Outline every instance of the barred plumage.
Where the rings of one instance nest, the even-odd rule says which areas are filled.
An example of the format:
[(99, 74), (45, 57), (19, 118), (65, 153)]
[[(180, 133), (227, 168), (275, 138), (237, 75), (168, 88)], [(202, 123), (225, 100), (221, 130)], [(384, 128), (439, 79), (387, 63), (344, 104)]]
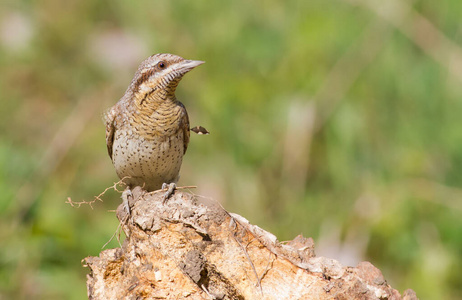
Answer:
[(183, 104), (176, 99), (175, 91), (183, 75), (204, 62), (201, 61), (186, 60), (181, 57), (170, 54), (155, 54), (141, 63), (130, 85), (121, 99), (105, 114), (107, 148), (119, 178), (129, 177), (123, 180), (129, 187), (140, 186), (149, 191), (160, 189), (164, 183), (177, 183), (183, 156), (187, 149), (189, 141), (189, 121), (187, 112)]

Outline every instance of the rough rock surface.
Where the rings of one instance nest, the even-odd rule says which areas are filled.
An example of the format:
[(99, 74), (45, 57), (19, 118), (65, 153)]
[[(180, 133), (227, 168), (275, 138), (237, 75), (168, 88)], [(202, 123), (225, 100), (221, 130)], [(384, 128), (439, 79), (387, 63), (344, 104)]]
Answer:
[(122, 248), (103, 250), (98, 257), (87, 257), (85, 261), (91, 272), (87, 276), (88, 298), (93, 299), (409, 299), (418, 299), (412, 290), (405, 291), (404, 296), (388, 285), (380, 271), (368, 262), (362, 262), (355, 267), (344, 267), (336, 260), (315, 256), (313, 239), (300, 236), (285, 244), (279, 243), (275, 236), (254, 225), (239, 215), (228, 213), (216, 202), (178, 191), (164, 204), (161, 200), (163, 193), (147, 193), (136, 187), (127, 200), (130, 206), (130, 214), (126, 213), (122, 204), (116, 212), (127, 237)]

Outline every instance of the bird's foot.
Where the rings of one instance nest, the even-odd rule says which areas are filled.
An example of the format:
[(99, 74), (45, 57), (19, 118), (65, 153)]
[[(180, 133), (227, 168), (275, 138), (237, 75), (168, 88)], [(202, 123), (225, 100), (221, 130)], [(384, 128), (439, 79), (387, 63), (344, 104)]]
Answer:
[(161, 201), (165, 204), (168, 199), (173, 193), (176, 187), (176, 184), (174, 183), (166, 184), (168, 183), (164, 183), (162, 184), (162, 188), (163, 190), (167, 189), (167, 191), (164, 195), (163, 197), (163, 201)]
[(130, 214), (130, 206), (129, 201), (133, 198), (133, 194), (130, 188), (126, 188), (122, 194), (122, 197), (124, 209), (127, 213), (129, 216)]

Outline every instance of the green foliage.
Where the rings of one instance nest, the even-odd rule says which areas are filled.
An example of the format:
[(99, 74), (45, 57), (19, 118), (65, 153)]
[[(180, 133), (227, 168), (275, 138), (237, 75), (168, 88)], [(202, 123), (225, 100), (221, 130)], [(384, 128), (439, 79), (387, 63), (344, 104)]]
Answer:
[[(86, 256), (97, 255), (119, 225), (113, 211), (120, 202), (119, 193), (111, 191), (93, 206), (71, 207), (65, 200), (90, 200), (118, 180), (106, 152), (101, 114), (121, 97), (139, 63), (153, 53), (168, 52), (208, 62), (185, 77), (176, 94), (189, 110), (192, 126), (202, 125), (212, 132), (209, 136), (193, 136), (184, 161), (180, 185), (199, 185), (196, 193), (217, 199), (229, 210), (240, 214), (284, 240), (291, 239), (296, 235), (313, 236), (319, 247), (318, 254), (332, 256), (349, 265), (367, 259), (381, 269), (389, 282), (401, 291), (412, 287), (422, 299), (461, 299), (462, 235), (462, 184), (461, 77), (430, 55), (431, 49), (454, 55), (445, 58), (453, 69), (461, 57), (460, 0), (414, 1), (413, 13), (405, 14), (403, 4), (392, 6), (392, 15), (402, 15), (405, 20), (399, 29), (377, 15), (361, 1), (294, 1), (126, 1), (4, 1), (0, 14), (0, 190), (0, 297), (20, 299), (82, 299), (86, 295), (85, 274), (79, 261)], [(414, 31), (414, 37), (405, 33), (407, 27), (422, 24), (414, 21), (418, 12), (453, 44), (437, 39), (425, 40), (427, 32)], [(119, 246), (113, 240), (108, 247)]]

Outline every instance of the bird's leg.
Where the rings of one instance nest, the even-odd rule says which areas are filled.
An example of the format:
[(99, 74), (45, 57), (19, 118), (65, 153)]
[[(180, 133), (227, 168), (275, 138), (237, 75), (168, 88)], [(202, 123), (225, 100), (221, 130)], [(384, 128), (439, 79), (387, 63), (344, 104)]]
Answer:
[(163, 203), (167, 203), (166, 202), (168, 199), (173, 193), (176, 187), (176, 184), (174, 183), (166, 184), (168, 183), (163, 183), (162, 188), (163, 190), (167, 189), (167, 192), (164, 194), (163, 199)]
[(127, 187), (122, 194), (123, 205), (125, 210), (126, 211), (129, 216), (130, 214), (130, 208), (129, 199), (133, 198), (133, 194), (129, 187)]

